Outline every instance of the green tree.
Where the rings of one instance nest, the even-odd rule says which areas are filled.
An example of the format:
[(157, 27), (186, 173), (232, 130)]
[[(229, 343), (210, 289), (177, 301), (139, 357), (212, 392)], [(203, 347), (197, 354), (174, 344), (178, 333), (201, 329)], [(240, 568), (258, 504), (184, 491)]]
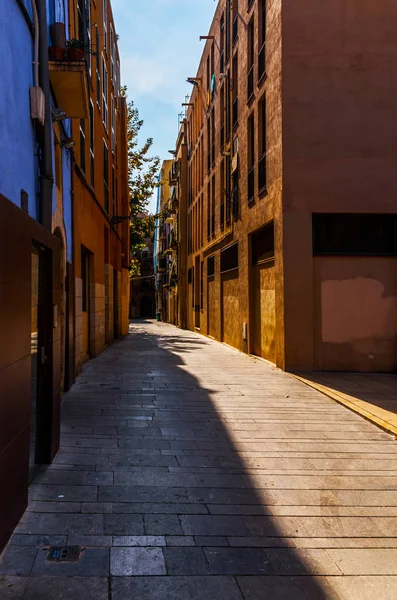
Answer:
[[(156, 215), (150, 214), (148, 210), (149, 201), (159, 184), (158, 177), (160, 166), (160, 158), (156, 156), (151, 156), (150, 152), (153, 142), (153, 138), (148, 138), (141, 147), (139, 140), (139, 133), (144, 122), (140, 117), (138, 109), (132, 100), (127, 103), (127, 133), (128, 155), (128, 176), (130, 203), (130, 237), (131, 261), (130, 276), (140, 276), (140, 264), (139, 259), (140, 253), (145, 244), (145, 240), (153, 236), (155, 228)], [(128, 91), (123, 87), (122, 93), (126, 97)]]

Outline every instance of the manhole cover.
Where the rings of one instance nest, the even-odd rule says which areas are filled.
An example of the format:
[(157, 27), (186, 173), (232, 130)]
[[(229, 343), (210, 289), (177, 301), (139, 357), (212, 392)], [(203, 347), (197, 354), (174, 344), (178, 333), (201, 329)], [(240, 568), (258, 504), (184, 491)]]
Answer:
[(47, 557), (47, 561), (51, 562), (66, 563), (76, 562), (80, 560), (81, 554), (81, 548), (78, 546), (72, 546), (56, 547), (54, 546), (49, 549)]

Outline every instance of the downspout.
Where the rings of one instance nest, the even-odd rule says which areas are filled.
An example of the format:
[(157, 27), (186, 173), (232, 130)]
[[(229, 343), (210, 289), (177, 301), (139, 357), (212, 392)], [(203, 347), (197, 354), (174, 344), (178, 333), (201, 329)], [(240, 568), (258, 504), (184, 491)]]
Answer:
[(48, 42), (47, 29), (46, 6), (46, 0), (34, 0), (33, 5), (36, 4), (39, 27), (38, 44), (39, 42), (39, 70), (40, 82), (45, 98), (45, 118), (43, 130), (42, 145), (42, 153), (40, 171), (40, 197), (41, 201), (39, 215), (40, 223), (47, 229), (51, 231), (52, 227), (52, 197), (54, 180), (53, 176), (52, 155), (52, 138), (51, 95), (48, 62)]

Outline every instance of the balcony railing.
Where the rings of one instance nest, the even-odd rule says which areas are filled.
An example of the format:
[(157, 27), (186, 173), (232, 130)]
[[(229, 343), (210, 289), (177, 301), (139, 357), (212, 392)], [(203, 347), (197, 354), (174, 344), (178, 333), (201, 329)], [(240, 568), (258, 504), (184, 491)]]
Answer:
[(248, 202), (250, 202), (254, 199), (255, 193), (255, 168), (253, 167), (249, 170), (248, 175)]
[(258, 188), (259, 192), (261, 192), (265, 190), (267, 185), (267, 168), (266, 153), (264, 153), (258, 162)]
[(266, 71), (266, 42), (264, 42), (258, 54), (258, 84), (262, 80), (265, 75)]
[(225, 60), (225, 55), (224, 51), (222, 51), (220, 57), (220, 73), (222, 73), (224, 72)]
[(248, 72), (248, 80), (247, 93), (248, 101), (250, 100), (254, 93), (254, 65), (253, 63)]

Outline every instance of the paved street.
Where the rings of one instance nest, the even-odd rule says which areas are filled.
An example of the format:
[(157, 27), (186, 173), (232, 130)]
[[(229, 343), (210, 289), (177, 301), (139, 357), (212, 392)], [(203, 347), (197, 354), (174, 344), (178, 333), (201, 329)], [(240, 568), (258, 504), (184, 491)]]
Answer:
[[(13, 536), (0, 565), (0, 600), (78, 600), (263, 600), (342, 600), (396, 600), (397, 590), (397, 442), (387, 434), (319, 392), (257, 360), (201, 336), (151, 321), (133, 323), (130, 337), (119, 341), (87, 366), (63, 404), (62, 445), (53, 465), (42, 469), (30, 489), (30, 505)], [(48, 561), (48, 546), (79, 546), (76, 561)]]

